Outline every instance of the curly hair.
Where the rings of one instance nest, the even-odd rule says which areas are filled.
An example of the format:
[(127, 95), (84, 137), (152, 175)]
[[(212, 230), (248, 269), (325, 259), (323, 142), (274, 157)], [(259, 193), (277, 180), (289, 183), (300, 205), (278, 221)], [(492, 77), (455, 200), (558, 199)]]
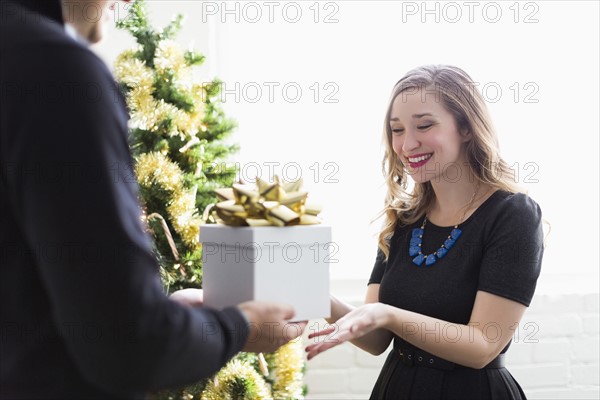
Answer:
[(389, 241), (397, 226), (407, 225), (415, 222), (423, 216), (433, 203), (435, 196), (431, 182), (415, 183), (413, 191), (408, 190), (408, 175), (405, 168), (392, 146), (392, 133), (390, 125), (392, 106), (397, 96), (404, 92), (415, 93), (420, 90), (434, 94), (448, 112), (452, 114), (459, 132), (470, 132), (473, 138), (464, 144), (467, 157), (467, 165), (473, 177), (481, 183), (510, 192), (525, 192), (515, 184), (514, 172), (500, 155), (498, 141), (485, 101), (469, 75), (460, 68), (446, 65), (425, 65), (409, 71), (394, 87), (389, 102), (384, 123), (384, 134), (385, 152), (382, 164), (387, 190), (383, 209), (380, 214), (384, 219), (383, 227), (379, 234), (378, 245), (387, 260), (389, 253)]

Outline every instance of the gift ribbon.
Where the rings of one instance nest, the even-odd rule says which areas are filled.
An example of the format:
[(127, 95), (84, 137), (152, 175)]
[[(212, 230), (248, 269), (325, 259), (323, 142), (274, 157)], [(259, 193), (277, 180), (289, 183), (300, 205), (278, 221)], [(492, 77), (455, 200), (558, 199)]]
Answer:
[(302, 190), (302, 178), (293, 182), (286, 182), (275, 176), (273, 184), (257, 177), (255, 185), (236, 183), (231, 188), (215, 189), (215, 193), (222, 200), (213, 207), (222, 223), (231, 226), (277, 226), (310, 225), (322, 223), (318, 216), (322, 208), (318, 205), (307, 202), (308, 192)]

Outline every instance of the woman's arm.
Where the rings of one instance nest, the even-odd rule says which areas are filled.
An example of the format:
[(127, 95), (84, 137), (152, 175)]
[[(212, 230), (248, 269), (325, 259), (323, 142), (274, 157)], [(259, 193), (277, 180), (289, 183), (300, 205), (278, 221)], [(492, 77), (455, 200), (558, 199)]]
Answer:
[[(432, 354), (458, 364), (473, 368), (482, 368), (495, 358), (511, 339), (527, 307), (517, 302), (483, 291), (478, 291), (470, 319), (467, 325), (453, 323), (379, 303), (367, 304), (352, 311), (337, 322), (337, 331), (327, 330), (319, 333), (330, 334), (324, 342), (307, 347), (309, 359), (320, 353), (345, 341), (353, 341), (375, 331), (386, 329), (401, 337), (408, 342)], [(310, 336), (319, 336), (318, 332)]]
[(470, 319), (467, 325), (452, 323), (401, 309), (388, 306), (386, 322), (382, 325), (387, 328), (408, 342), (430, 353), (458, 364), (473, 368), (482, 368), (498, 356), (511, 339), (527, 307), (517, 302), (483, 291), (478, 291)]
[[(351, 341), (352, 344), (374, 355), (380, 355), (387, 349), (393, 337), (392, 333), (384, 329), (376, 329), (361, 337)], [(344, 302), (332, 295), (331, 298), (331, 317), (325, 320), (330, 324), (334, 324), (341, 318), (357, 308)], [(379, 284), (370, 284), (367, 288), (367, 292), (365, 300), (365, 304), (377, 303), (379, 300)], [(317, 335), (311, 334), (308, 339), (315, 337)]]

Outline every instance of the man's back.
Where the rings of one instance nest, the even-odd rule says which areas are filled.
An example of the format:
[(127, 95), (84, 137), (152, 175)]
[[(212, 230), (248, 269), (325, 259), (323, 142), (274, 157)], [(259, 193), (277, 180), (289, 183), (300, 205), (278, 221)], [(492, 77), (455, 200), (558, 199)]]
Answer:
[(240, 311), (234, 308), (219, 312), (181, 307), (163, 296), (148, 236), (143, 231), (127, 141), (127, 113), (122, 99), (107, 69), (95, 55), (66, 35), (55, 13), (61, 6), (57, 0), (49, 14), (54, 20), (5, 1), (1, 1), (0, 29), (0, 398), (106, 398), (112, 396), (140, 397), (146, 391), (190, 382), (213, 373), (244, 345), (247, 335), (247, 323)]

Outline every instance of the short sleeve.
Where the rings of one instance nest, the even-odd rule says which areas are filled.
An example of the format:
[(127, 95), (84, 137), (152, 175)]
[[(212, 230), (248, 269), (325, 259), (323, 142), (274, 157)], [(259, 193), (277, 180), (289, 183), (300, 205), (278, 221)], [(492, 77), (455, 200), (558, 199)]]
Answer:
[(543, 254), (543, 234), (541, 210), (538, 204), (525, 194), (517, 193), (507, 197), (498, 205), (499, 213), (486, 236), (480, 272), (478, 289), (516, 301), (529, 307), (534, 294), (538, 277), (540, 273)]
[(375, 283), (377, 284), (381, 283), (385, 269), (387, 263), (385, 259), (385, 256), (381, 249), (378, 249), (376, 257), (374, 266), (372, 271), (371, 276), (368, 282), (368, 285)]

